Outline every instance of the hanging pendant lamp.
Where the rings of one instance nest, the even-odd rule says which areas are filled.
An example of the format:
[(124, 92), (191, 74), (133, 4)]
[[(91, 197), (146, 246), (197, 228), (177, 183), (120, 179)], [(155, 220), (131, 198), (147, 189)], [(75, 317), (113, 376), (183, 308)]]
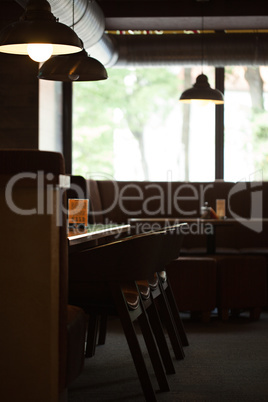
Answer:
[(47, 60), (52, 55), (70, 54), (80, 52), (83, 48), (82, 42), (76, 34), (70, 27), (57, 21), (56, 17), (52, 14), (50, 5), (47, 0), (28, 0), (25, 11), (18, 22), (12, 24), (3, 29), (0, 33), (0, 52), (13, 54), (28, 55), (34, 60), (40, 62)]
[(44, 63), (39, 70), (37, 78), (47, 80), (68, 82), (77, 81), (91, 81), (104, 80), (108, 78), (107, 72), (105, 68), (99, 61), (94, 58), (90, 57), (85, 50), (78, 53), (70, 55), (56, 56), (51, 58)]
[[(75, 54), (58, 56), (53, 57), (44, 63), (39, 70), (38, 75), (39, 79), (67, 82), (80, 81), (92, 81), (103, 80), (108, 78), (107, 72), (104, 66), (97, 60), (88, 56), (88, 55), (83, 46), (83, 50), (80, 52)], [(75, 23), (75, 13), (74, 0), (73, 0), (72, 5), (72, 29), (74, 29)]]
[(179, 101), (185, 103), (192, 103), (195, 101), (199, 101), (203, 104), (212, 102), (217, 105), (224, 103), (224, 98), (222, 92), (216, 89), (212, 89), (208, 81), (208, 77), (202, 73), (202, 74), (197, 77), (196, 82), (193, 87), (184, 91), (181, 95)]
[[(181, 102), (190, 104), (198, 101), (200, 104), (204, 105), (210, 103), (214, 103), (215, 105), (219, 105), (224, 103), (224, 97), (221, 91), (217, 89), (212, 89), (208, 81), (208, 77), (203, 74), (204, 48), (203, 50), (204, 26), (204, 16), (202, 16), (202, 32), (201, 36), (202, 42), (201, 40), (202, 62), (202, 73), (197, 77), (196, 82), (193, 87), (184, 91), (181, 95), (179, 101)], [(207, 0), (196, 0), (199, 1), (204, 2)]]

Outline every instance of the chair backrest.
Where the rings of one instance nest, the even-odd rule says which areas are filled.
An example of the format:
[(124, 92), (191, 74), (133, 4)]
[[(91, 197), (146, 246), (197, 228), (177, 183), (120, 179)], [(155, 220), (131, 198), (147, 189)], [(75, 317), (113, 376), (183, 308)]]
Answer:
[(76, 253), (69, 254), (70, 280), (77, 281), (82, 279), (102, 282), (117, 281), (121, 282), (148, 279), (154, 273), (159, 265), (160, 254), (162, 249), (162, 231), (160, 231), (126, 237), (121, 240), (109, 243)]
[(0, 150), (0, 208), (2, 216), (2, 224), (0, 286), (0, 314), (3, 325), (0, 333), (1, 377), (1, 399), (6, 400), (19, 400), (22, 394), (26, 401), (52, 402), (59, 400), (59, 392), (65, 382), (67, 335), (67, 286), (68, 282), (66, 220), (62, 215), (59, 179), (65, 172), (63, 156), (59, 153), (34, 150)]

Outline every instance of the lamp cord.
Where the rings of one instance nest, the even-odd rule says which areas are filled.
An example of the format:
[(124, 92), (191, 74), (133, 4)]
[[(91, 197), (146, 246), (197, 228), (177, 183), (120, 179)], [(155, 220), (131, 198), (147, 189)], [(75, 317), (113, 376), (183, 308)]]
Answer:
[(201, 29), (202, 27), (202, 31), (201, 36), (202, 34), (201, 41), (201, 71), (203, 75), (204, 56), (204, 4), (202, 1), (202, 24)]
[(72, 23), (72, 28), (74, 31), (74, 24), (75, 26), (74, 21), (74, 0), (73, 0), (72, 7), (72, 18), (73, 16)]
[(74, 0), (73, 1), (73, 19), (71, 27), (74, 29), (74, 26), (78, 24), (84, 17), (88, 9), (89, 5), (89, 3), (90, 3), (94, 2), (92, 0), (88, 0), (86, 3), (85, 9), (84, 10), (80, 18), (76, 21), (74, 21)]

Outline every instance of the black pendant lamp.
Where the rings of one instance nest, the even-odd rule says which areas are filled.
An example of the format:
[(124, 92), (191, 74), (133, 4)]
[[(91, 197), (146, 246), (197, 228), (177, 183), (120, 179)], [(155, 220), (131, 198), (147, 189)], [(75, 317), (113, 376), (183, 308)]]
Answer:
[(202, 73), (197, 77), (196, 82), (193, 87), (184, 91), (181, 95), (179, 101), (185, 103), (192, 103), (196, 101), (202, 102), (202, 104), (210, 103), (211, 102), (217, 105), (224, 103), (224, 98), (222, 92), (216, 89), (212, 89), (208, 81), (208, 77)]
[(94, 58), (88, 56), (87, 52), (84, 50), (78, 53), (70, 55), (56, 56), (51, 58), (44, 63), (39, 70), (38, 77), (40, 79), (56, 81), (68, 82), (77, 81), (91, 81), (104, 80), (108, 78), (107, 72), (105, 68), (99, 61)]
[[(89, 57), (87, 53), (84, 48), (81, 52), (75, 54), (58, 56), (53, 57), (44, 63), (39, 70), (38, 75), (39, 79), (67, 82), (80, 81), (94, 81), (103, 80), (108, 78), (107, 72), (104, 66), (97, 60), (95, 58)], [(74, 0), (73, 0), (72, 7), (72, 27), (74, 30), (75, 22), (75, 17)]]
[[(196, 82), (193, 87), (184, 91), (181, 95), (179, 101), (181, 102), (190, 104), (198, 101), (200, 104), (204, 105), (210, 103), (214, 103), (215, 105), (219, 105), (224, 103), (224, 97), (221, 91), (211, 88), (207, 76), (203, 74), (203, 46), (204, 18), (202, 15), (202, 48), (201, 46), (202, 54), (202, 73), (197, 77)], [(207, 0), (197, 0), (203, 2)]]
[(28, 55), (35, 61), (40, 62), (47, 60), (52, 55), (70, 54), (79, 52), (83, 49), (83, 45), (81, 41), (74, 31), (68, 26), (57, 21), (56, 17), (52, 14), (50, 5), (47, 0), (28, 0), (25, 11), (18, 22), (12, 24), (3, 29), (0, 33), (0, 52), (13, 54)]

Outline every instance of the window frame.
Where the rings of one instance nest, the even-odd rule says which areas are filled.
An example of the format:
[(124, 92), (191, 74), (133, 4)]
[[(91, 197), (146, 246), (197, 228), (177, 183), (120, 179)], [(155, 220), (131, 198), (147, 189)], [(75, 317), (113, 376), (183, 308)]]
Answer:
[[(63, 82), (63, 99), (62, 112), (63, 120), (62, 124), (63, 138), (63, 153), (65, 160), (66, 174), (72, 174), (72, 125), (73, 103), (73, 82)], [(215, 106), (215, 180), (224, 180), (224, 104)], [(224, 67), (215, 67), (215, 87), (223, 93), (224, 93)]]

